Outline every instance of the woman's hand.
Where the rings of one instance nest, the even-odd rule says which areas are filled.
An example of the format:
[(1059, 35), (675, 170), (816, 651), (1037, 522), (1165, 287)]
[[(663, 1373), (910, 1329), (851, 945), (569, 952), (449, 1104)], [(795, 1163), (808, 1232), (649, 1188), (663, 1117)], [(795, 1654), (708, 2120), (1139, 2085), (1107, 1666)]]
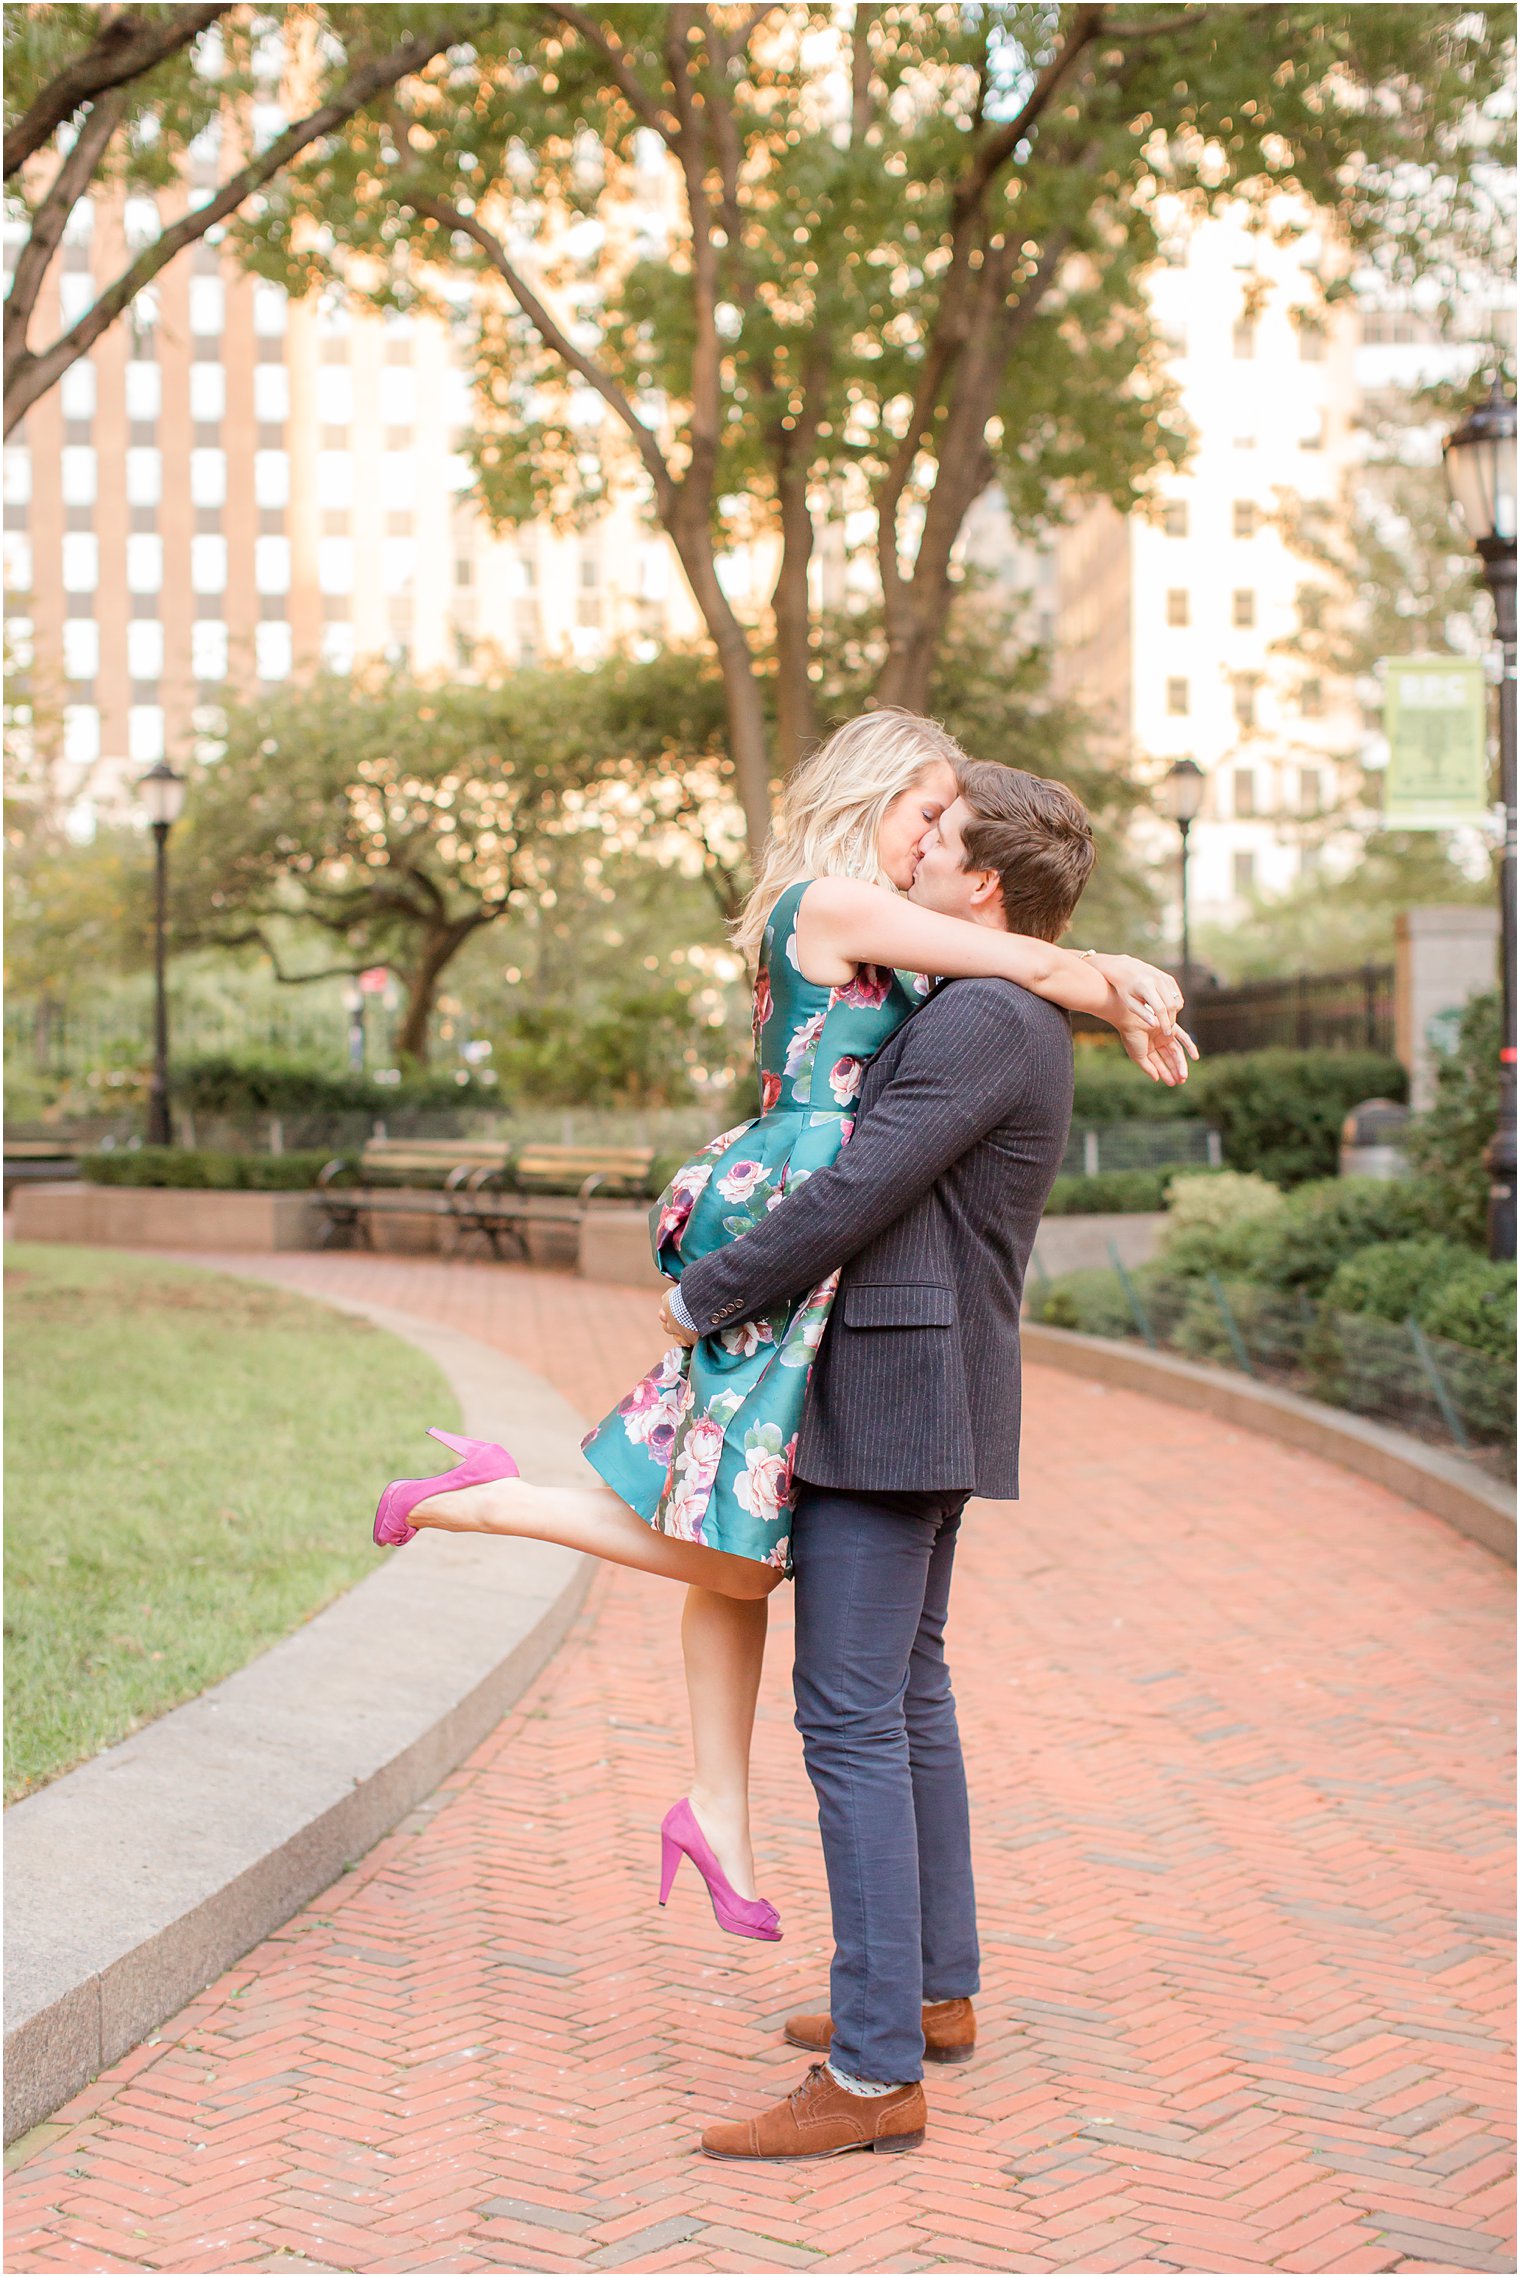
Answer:
[(677, 1319), (671, 1309), (671, 1296), (674, 1283), (662, 1293), (660, 1309), (660, 1320), (662, 1328), (672, 1341), (689, 1349), (699, 1341), (695, 1332)]
[(1119, 1027), (1118, 1033), (1127, 1055), (1154, 1080), (1174, 1088), (1187, 1080), (1187, 1061), (1199, 1057), (1197, 1046), (1187, 1031), (1178, 1026), (1170, 1037), (1161, 1037), (1155, 1028), (1137, 1022)]
[(1089, 959), (1118, 997), (1130, 1024), (1143, 1025), (1159, 1036), (1171, 1036), (1184, 1003), (1181, 990), (1174, 977), (1143, 961), (1126, 955), (1098, 953)]

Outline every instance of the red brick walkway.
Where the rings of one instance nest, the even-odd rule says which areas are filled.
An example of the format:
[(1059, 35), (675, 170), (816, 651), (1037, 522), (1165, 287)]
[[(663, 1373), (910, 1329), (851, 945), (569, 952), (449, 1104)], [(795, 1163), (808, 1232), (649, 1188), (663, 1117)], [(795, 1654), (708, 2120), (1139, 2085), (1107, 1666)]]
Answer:
[[(1508, 1575), (1485, 1553), (1391, 1495), (1317, 1460), (1131, 1395), (1030, 1371), (1025, 1502), (972, 1514), (952, 1636), (973, 1789), (986, 1963), (978, 2061), (931, 2079), (932, 2134), (916, 2157), (742, 2170), (692, 2155), (698, 2122), (787, 2091), (804, 2065), (775, 2035), (785, 2010), (824, 1991), (827, 1941), (815, 1823), (790, 1716), (785, 1591), (762, 1706), (758, 1799), (766, 1888), (784, 1911), (786, 1941), (768, 1948), (721, 1937), (688, 1877), (665, 1914), (654, 1906), (657, 1816), (684, 1785), (675, 1593), (635, 1575), (604, 1575), (572, 1637), (517, 1710), (434, 1797), (325, 1894), (41, 2129), (10, 2183), (8, 2267), (19, 2270), (564, 2270), (1433, 2271), (1510, 2269)], [(266, 1266), (292, 1285), (358, 1292), (464, 1328), (544, 1372), (589, 1415), (609, 1404), (655, 1348), (648, 1299), (555, 1275), (397, 1259), (298, 1257)]]

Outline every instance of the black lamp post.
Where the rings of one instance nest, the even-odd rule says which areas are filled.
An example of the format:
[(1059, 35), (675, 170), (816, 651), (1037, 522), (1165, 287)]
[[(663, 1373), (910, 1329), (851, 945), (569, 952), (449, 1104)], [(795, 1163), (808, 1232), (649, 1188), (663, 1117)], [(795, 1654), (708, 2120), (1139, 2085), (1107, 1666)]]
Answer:
[(1497, 1126), (1484, 1156), (1490, 1172), (1489, 1253), (1499, 1262), (1516, 1256), (1516, 1012), (1515, 987), (1516, 855), (1516, 404), (1496, 375), (1489, 398), (1470, 413), (1444, 444), (1444, 458), (1450, 492), (1482, 563), (1484, 577), (1493, 602), (1502, 663), (1499, 703), (1500, 796), (1504, 811), (1504, 841), (1500, 874), (1501, 965), (1500, 1091)]
[(187, 786), (184, 778), (162, 760), (141, 779), (139, 785), (155, 842), (155, 926), (154, 949), (155, 997), (154, 1066), (149, 1101), (148, 1144), (168, 1146), (171, 1142), (168, 1079), (168, 1035), (165, 964), (167, 909), (167, 839), (170, 831), (182, 812)]
[(1180, 837), (1181, 985), (1185, 1009), (1191, 998), (1190, 913), (1189, 906), (1189, 832), (1201, 806), (1206, 784), (1204, 773), (1191, 758), (1182, 758), (1171, 767), (1162, 785), (1166, 810), (1178, 828)]

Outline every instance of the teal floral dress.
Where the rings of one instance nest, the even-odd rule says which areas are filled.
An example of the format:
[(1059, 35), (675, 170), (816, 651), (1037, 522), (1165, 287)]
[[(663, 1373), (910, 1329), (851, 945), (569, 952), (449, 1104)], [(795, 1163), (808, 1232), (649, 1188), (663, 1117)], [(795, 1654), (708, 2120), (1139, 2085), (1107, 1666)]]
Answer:
[[(799, 1300), (755, 1321), (732, 1324), (690, 1349), (674, 1346), (582, 1443), (589, 1462), (624, 1501), (659, 1531), (788, 1570), (793, 1464), (809, 1374), (833, 1301), (837, 1272)], [(718, 1137), (679, 1169), (650, 1214), (652, 1245), (659, 1270), (677, 1280), (686, 1264), (745, 1234), (809, 1174), (834, 1162), (850, 1135), (866, 1063), (900, 1025), (930, 984), (916, 976), (863, 966), (848, 985), (831, 988), (805, 980), (796, 961), (795, 922), (806, 879), (779, 896), (765, 930), (755, 990), (754, 1018), (761, 1113)]]

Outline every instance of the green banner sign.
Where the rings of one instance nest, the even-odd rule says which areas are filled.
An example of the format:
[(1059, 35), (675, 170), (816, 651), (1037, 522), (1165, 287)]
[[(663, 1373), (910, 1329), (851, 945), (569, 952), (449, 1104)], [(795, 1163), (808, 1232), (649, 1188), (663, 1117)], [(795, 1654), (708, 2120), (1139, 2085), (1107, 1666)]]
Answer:
[(1384, 821), (1392, 828), (1439, 828), (1486, 818), (1490, 810), (1486, 683), (1480, 662), (1444, 657), (1400, 657), (1384, 660), (1384, 721), (1390, 755), (1385, 780)]

